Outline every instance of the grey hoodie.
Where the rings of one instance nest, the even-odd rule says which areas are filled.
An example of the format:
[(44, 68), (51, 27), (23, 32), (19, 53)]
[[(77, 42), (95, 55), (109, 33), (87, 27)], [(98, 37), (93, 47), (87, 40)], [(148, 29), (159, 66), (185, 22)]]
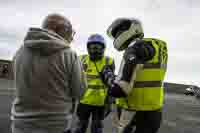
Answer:
[(81, 64), (75, 52), (71, 50), (68, 43), (61, 37), (57, 34), (49, 31), (37, 28), (30, 28), (26, 36), (24, 41), (24, 45), (18, 50), (13, 60), (14, 64), (14, 75), (16, 87), (16, 97), (13, 103), (12, 110), (12, 119), (41, 119), (45, 118), (60, 119), (64, 118), (69, 112), (72, 106), (72, 98), (79, 99), (83, 93), (86, 86), (85, 77), (84, 77)]

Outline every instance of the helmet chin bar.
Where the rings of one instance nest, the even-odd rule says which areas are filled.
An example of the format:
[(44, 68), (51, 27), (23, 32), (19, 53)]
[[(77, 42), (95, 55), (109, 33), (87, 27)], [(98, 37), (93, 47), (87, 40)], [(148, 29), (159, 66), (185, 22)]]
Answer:
[(102, 59), (103, 55), (104, 54), (99, 55), (101, 54), (89, 54), (90, 59), (93, 61), (97, 61), (101, 59)]

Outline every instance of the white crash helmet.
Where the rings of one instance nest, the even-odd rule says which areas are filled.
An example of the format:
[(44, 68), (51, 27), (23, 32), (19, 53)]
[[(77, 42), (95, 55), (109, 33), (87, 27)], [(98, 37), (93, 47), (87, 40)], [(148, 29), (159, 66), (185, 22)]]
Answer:
[(142, 25), (140, 21), (136, 19), (132, 18), (118, 18), (111, 24), (107, 30), (107, 33), (110, 38), (114, 39), (113, 46), (114, 44), (115, 49), (118, 49), (116, 50), (121, 51), (127, 48), (131, 42), (137, 39), (142, 39), (144, 36)]

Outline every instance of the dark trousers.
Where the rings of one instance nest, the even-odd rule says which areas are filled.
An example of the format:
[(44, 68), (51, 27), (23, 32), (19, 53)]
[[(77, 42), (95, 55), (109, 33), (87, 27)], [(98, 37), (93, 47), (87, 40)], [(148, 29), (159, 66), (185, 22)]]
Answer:
[(162, 117), (162, 113), (159, 109), (159, 111), (137, 111), (136, 113), (133, 117), (129, 123), (125, 128), (123, 132), (124, 133), (132, 133), (133, 131), (134, 126), (136, 126), (136, 129), (134, 133), (157, 133), (160, 127)]
[(77, 113), (78, 118), (79, 116), (79, 121), (78, 126), (75, 132), (76, 133), (85, 133), (87, 129), (89, 121), (90, 116), (92, 116), (91, 131), (91, 133), (103, 133), (103, 122), (102, 122), (104, 118), (104, 107), (97, 106), (93, 106), (85, 104), (81, 104), (81, 102), (78, 106)]

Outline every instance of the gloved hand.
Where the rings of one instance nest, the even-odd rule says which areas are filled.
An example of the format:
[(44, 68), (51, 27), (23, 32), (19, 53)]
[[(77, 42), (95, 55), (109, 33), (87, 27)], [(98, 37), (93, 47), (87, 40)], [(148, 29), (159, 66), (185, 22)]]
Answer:
[(115, 78), (114, 72), (113, 71), (111, 67), (112, 66), (106, 65), (105, 65), (100, 73), (100, 76), (102, 81), (106, 86), (110, 87), (112, 83), (112, 82)]
[(117, 83), (113, 82), (108, 91), (108, 95), (109, 95), (116, 98), (124, 97), (128, 96), (126, 94), (122, 89)]

